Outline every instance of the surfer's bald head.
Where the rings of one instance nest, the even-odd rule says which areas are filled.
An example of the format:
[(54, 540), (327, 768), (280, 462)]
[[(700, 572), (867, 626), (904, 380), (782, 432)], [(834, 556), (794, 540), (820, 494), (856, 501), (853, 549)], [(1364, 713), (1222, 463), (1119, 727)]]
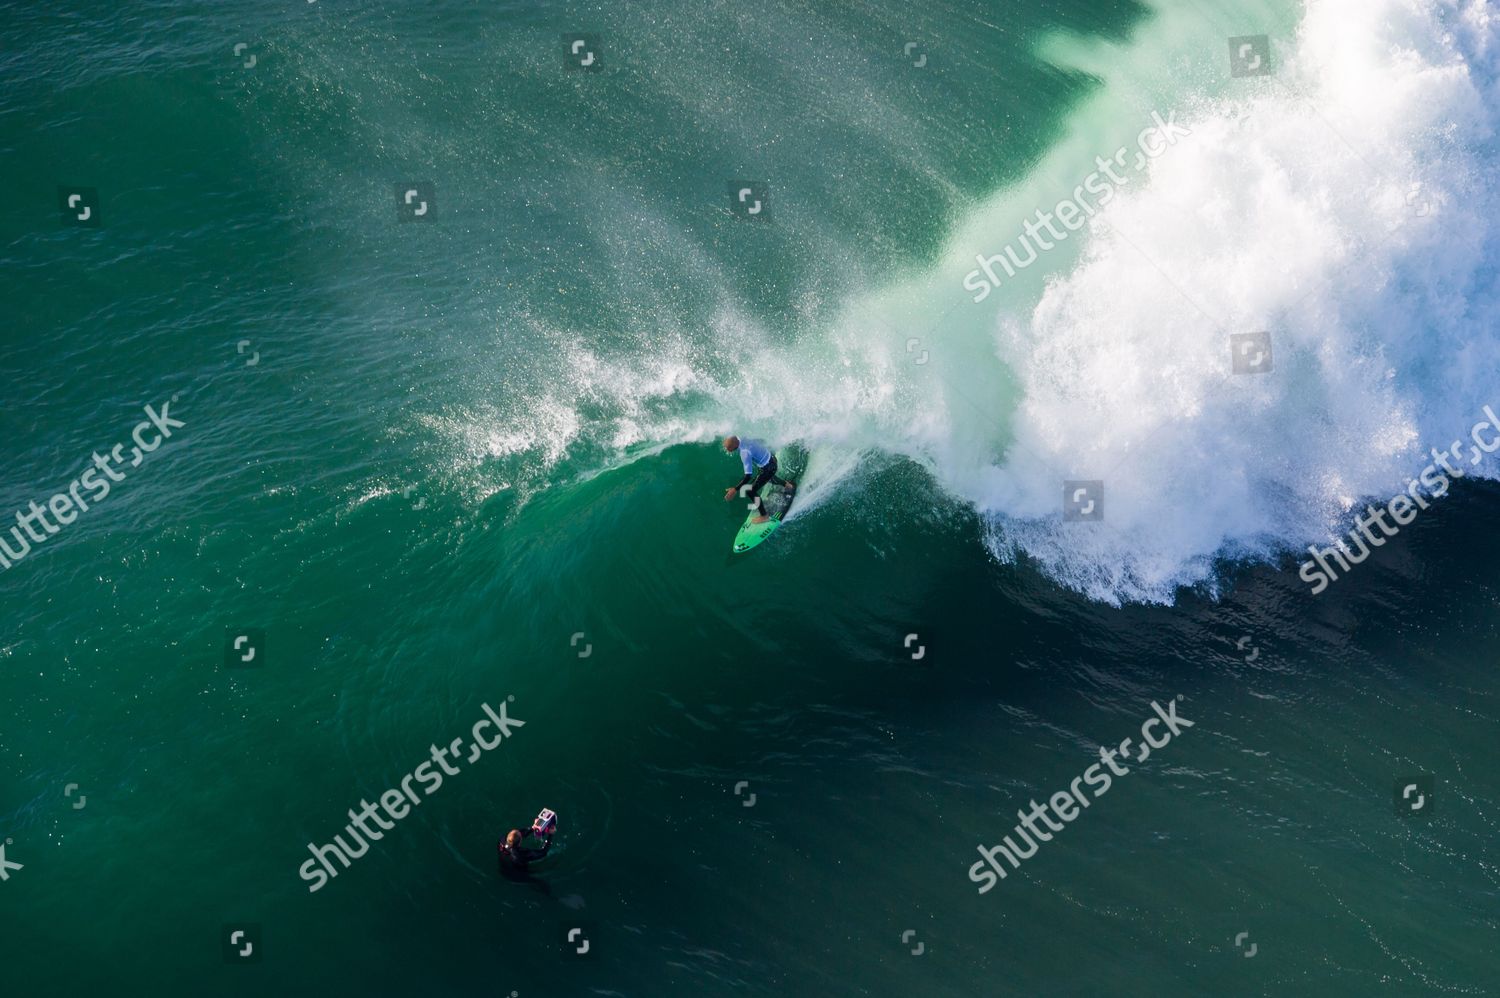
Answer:
[(736, 435), (731, 435), (724, 438), (723, 445), (726, 452), (732, 453), (738, 449), (740, 445), (740, 440)]

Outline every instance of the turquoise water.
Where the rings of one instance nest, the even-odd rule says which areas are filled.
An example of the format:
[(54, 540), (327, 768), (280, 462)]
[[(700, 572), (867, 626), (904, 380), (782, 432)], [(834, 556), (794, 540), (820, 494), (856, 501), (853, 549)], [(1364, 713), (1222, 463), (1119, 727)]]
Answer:
[[(1494, 400), (1493, 28), (1433, 5), (860, 4), (392, 5), (293, 2), (0, 5), (0, 156), (11, 195), (1, 209), (3, 511), (46, 503), (164, 403), (183, 425), (86, 510), (0, 573), (0, 838), (15, 869), (0, 885), (0, 969), (7, 994), (1042, 994), (1485, 994), (1497, 979), (1494, 738), (1497, 725), (1495, 484), (1471, 479), (1318, 597), (1298, 577), (1299, 550), (1343, 534), (1359, 496), (1383, 502)], [(1129, 177), (1104, 224), (1069, 238), (976, 305), (963, 277), (1153, 121), (1171, 112), (1193, 135)], [(1193, 723), (983, 895), (967, 871), (1030, 804), (1058, 792), (1171, 698)], [(298, 870), (350, 817), (500, 705), (526, 726), (470, 761), (316, 892)], [(728, 552), (743, 509), (720, 498), (739, 472), (715, 441), (726, 431), (763, 435), (796, 465), (799, 505), (771, 542), (742, 558)], [(546, 805), (562, 815), (557, 846), (528, 882), (497, 875), (494, 840)], [(1259, 381), (1220, 377), (1222, 333), (1272, 329), (1277, 371)], [(1226, 38), (1266, 33), (1274, 42), (1274, 79), (1229, 78)], [(1104, 480), (1106, 522), (1063, 523), (1060, 483)], [(96, 188), (96, 228), (65, 225), (58, 188)], [(736, 217), (728, 192), (737, 180), (767, 185), (768, 218)], [(562, 37), (597, 36), (602, 70), (567, 70)], [(255, 963), (225, 957), (225, 935), (253, 925)], [(227, 643), (253, 634), (257, 667), (230, 667)], [(397, 221), (417, 184), (433, 221)], [(1409, 777), (1425, 781), (1422, 812), (1397, 806)]]

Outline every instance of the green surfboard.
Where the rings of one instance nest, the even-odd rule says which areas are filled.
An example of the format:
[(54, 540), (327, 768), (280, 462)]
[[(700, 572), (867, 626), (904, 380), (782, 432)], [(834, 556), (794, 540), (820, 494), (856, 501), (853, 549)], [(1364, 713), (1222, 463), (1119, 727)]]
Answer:
[(754, 523), (755, 513), (749, 514), (734, 538), (733, 553), (743, 553), (757, 546), (769, 537), (780, 525), (791, 505), (796, 491), (789, 493), (783, 490), (777, 490), (776, 494), (763, 496), (765, 506), (771, 518), (762, 523)]

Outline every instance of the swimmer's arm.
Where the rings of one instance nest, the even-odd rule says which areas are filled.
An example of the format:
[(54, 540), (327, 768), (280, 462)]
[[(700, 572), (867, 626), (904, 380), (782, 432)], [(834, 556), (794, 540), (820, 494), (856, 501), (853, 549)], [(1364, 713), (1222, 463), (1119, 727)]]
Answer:
[(532, 848), (523, 848), (515, 850), (518, 858), (527, 863), (534, 862), (544, 858), (550, 849), (551, 843), (551, 839), (549, 838), (544, 840), (544, 844), (540, 849)]

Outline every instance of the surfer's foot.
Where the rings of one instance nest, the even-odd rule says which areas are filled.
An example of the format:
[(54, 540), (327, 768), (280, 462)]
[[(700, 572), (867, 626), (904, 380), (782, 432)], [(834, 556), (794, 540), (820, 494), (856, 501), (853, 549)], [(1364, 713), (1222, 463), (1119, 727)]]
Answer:
[(795, 482), (787, 480), (784, 487), (785, 491), (794, 491), (796, 487)]
[(756, 524), (761, 524), (771, 520), (768, 515), (760, 515), (762, 516), (755, 517), (751, 519), (751, 523)]

